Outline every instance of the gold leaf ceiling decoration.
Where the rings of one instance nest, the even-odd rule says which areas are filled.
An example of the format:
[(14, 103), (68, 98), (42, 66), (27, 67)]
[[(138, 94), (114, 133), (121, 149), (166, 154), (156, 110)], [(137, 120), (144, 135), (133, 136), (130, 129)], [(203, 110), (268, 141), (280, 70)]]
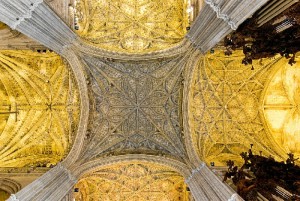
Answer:
[(267, 87), (265, 92), (263, 104), (263, 110), (267, 125), (272, 135), (275, 139), (278, 144), (283, 148), (283, 152), (287, 153), (290, 152), (295, 154), (295, 158), (300, 157), (300, 60), (298, 57), (296, 65), (291, 66), (286, 62), (279, 65), (274, 74), (270, 78), (270, 82)]
[(79, 116), (79, 95), (76, 83), (69, 68), (60, 56), (50, 52), (40, 53), (29, 51), (6, 51), (2, 50), (0, 53), (0, 140), (0, 167), (49, 166), (58, 162), (68, 153), (73, 142)]
[(131, 53), (142, 53), (165, 49), (169, 48), (180, 42), (183, 38), (186, 32), (186, 28), (188, 25), (188, 16), (186, 10), (186, 3), (182, 0), (107, 0), (77, 0), (75, 4), (75, 29), (78, 29), (77, 33), (84, 39), (94, 45), (108, 50)]
[(121, 164), (99, 170), (82, 178), (74, 187), (79, 189), (79, 192), (75, 192), (74, 195), (76, 201), (119, 201), (117, 200), (128, 201), (186, 201), (190, 200), (190, 194), (187, 190), (183, 177), (177, 173), (167, 168), (152, 164), (138, 163), (133, 163), (129, 164)]
[[(226, 165), (226, 160), (234, 160), (238, 163), (242, 163), (242, 159), (239, 155), (241, 152), (248, 151), (250, 144), (254, 144), (254, 150), (257, 155), (261, 150), (263, 155), (267, 156), (271, 155), (280, 160), (287, 158), (286, 153), (282, 152), (280, 146), (275, 143), (273, 136), (269, 133), (264, 124), (261, 98), (264, 90), (268, 75), (270, 74), (271, 70), (282, 63), (287, 63), (287, 61), (278, 57), (271, 59), (263, 59), (253, 63), (254, 70), (251, 70), (251, 66), (246, 66), (241, 63), (244, 56), (242, 51), (236, 51), (232, 56), (228, 57), (221, 51), (217, 51), (213, 54), (208, 54), (203, 58), (200, 61), (194, 72), (192, 84), (189, 96), (189, 115), (192, 134), (193, 145), (196, 149), (200, 158), (208, 163), (213, 161), (217, 165)], [(294, 115), (294, 120), (290, 122), (294, 126), (296, 120), (300, 126), (298, 117), (299, 113), (290, 112)], [(294, 75), (300, 71), (292, 71), (288, 74), (296, 79), (300, 79)], [(290, 111), (296, 111), (297, 106), (293, 106)], [(275, 119), (267, 118), (271, 121), (275, 121)], [(280, 79), (276, 77), (275, 80)], [(295, 136), (299, 134), (294, 133)]]

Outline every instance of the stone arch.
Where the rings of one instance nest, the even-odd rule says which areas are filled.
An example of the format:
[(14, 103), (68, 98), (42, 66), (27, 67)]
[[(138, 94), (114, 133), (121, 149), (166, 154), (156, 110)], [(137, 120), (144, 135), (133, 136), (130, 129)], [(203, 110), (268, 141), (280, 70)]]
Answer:
[(91, 196), (97, 200), (100, 196), (102, 199), (111, 197), (123, 199), (130, 197), (130, 200), (142, 200), (146, 199), (153, 200), (164, 198), (167, 200), (179, 197), (183, 200), (189, 200), (190, 194), (184, 179), (187, 175), (183, 176), (183, 174), (187, 174), (188, 167), (180, 162), (160, 156), (136, 155), (126, 156), (110, 157), (110, 159), (104, 159), (90, 162), (81, 166), (79, 172), (81, 172), (79, 181), (75, 186), (74, 197), (80, 199), (87, 198)]
[(197, 167), (201, 162), (194, 145), (193, 147), (192, 132), (191, 127), (189, 119), (190, 119), (189, 109), (190, 105), (189, 98), (192, 85), (193, 77), (196, 68), (199, 63), (199, 60), (204, 56), (199, 52), (195, 52), (192, 57), (188, 61), (187, 65), (186, 66), (187, 70), (186, 70), (184, 87), (183, 92), (182, 110), (183, 112), (183, 128), (185, 136), (185, 144), (187, 149), (187, 153), (190, 160), (193, 165)]
[(297, 159), (300, 155), (299, 142), (300, 137), (299, 133), (300, 113), (299, 107), (300, 79), (299, 75), (300, 69), (300, 57), (296, 55), (296, 64), (292, 65), (288, 65), (288, 60), (284, 58), (277, 62), (271, 70), (269, 75), (268, 75), (266, 84), (260, 98), (260, 103), (261, 107), (260, 114), (263, 123), (266, 128), (266, 131), (269, 135), (269, 140), (272, 141), (274, 149), (283, 159), (287, 158), (287, 153), (293, 153)]
[(114, 156), (110, 157), (96, 160), (88, 162), (73, 169), (75, 170), (71, 170), (76, 177), (79, 178), (85, 174), (89, 173), (90, 172), (96, 171), (99, 169), (107, 167), (112, 165), (115, 164), (127, 162), (143, 162), (155, 164), (163, 166), (168, 167), (179, 173), (185, 178), (189, 177), (191, 173), (191, 168), (185, 164), (179, 161), (159, 156), (153, 156), (141, 154), (132, 154), (128, 155)]
[(76, 137), (75, 137), (73, 145), (69, 153), (63, 161), (64, 166), (68, 166), (73, 163), (78, 159), (79, 155), (83, 148), (84, 138), (85, 140), (89, 116), (89, 97), (88, 92), (87, 81), (85, 73), (83, 67), (83, 62), (78, 57), (75, 53), (74, 51), (70, 50), (66, 56), (65, 57), (65, 58), (68, 62), (76, 80), (77, 81), (79, 93), (81, 111), (80, 109), (80, 116), (77, 129), (76, 132)]

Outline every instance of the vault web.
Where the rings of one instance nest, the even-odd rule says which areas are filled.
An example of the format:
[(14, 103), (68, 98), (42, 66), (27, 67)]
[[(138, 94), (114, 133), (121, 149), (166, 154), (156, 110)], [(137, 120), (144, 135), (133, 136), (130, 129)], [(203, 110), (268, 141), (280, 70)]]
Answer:
[(181, 136), (181, 130), (179, 120), (179, 100), (181, 92), (181, 72), (184, 67), (176, 65), (178, 59), (168, 60), (160, 62), (144, 62), (140, 63), (134, 62), (106, 62), (93, 59), (88, 59), (89, 69), (91, 76), (91, 86), (92, 90), (95, 95), (95, 100), (93, 104), (96, 110), (94, 114), (95, 123), (90, 125), (91, 137), (91, 149), (88, 150), (89, 155), (117, 154), (124, 153), (162, 153), (181, 157), (184, 151)]

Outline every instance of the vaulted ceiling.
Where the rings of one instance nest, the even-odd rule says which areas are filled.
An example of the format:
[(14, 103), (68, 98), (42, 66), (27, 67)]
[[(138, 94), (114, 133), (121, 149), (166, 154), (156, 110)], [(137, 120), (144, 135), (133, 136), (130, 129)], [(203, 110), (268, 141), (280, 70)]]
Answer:
[(74, 8), (75, 22), (75, 27), (76, 31), (82, 38), (96, 46), (109, 50), (134, 53), (144, 53), (168, 48), (175, 45), (181, 41), (186, 33), (186, 29), (189, 25), (188, 16), (186, 10), (186, 2), (182, 0), (169, 0), (165, 1), (159, 0), (145, 0), (139, 1), (133, 0), (127, 1), (123, 0), (103, 1), (91, 0), (93, 1), (83, 0), (76, 0)]
[(208, 163), (213, 161), (217, 165), (225, 165), (227, 160), (233, 159), (241, 164), (243, 161), (239, 155), (242, 151), (246, 151), (250, 148), (250, 144), (254, 145), (253, 150), (258, 154), (261, 150), (263, 155), (267, 156), (271, 155), (276, 157), (279, 160), (283, 160), (287, 157), (286, 153), (292, 152), (299, 156), (299, 112), (298, 108), (299, 102), (299, 64), (292, 66), (289, 65), (287, 60), (279, 56), (272, 59), (263, 59), (254, 61), (252, 68), (241, 63), (244, 56), (242, 51), (237, 51), (230, 57), (224, 55), (224, 51), (217, 51), (212, 54), (210, 53), (200, 59), (194, 70), (189, 99), (189, 116), (192, 133), (193, 144), (197, 149), (198, 156)]
[[(75, 165), (81, 165), (95, 159), (134, 154), (147, 154), (151, 156), (163, 156), (186, 164), (190, 163), (190, 152), (195, 152), (197, 161), (214, 162), (222, 167), (228, 159), (241, 163), (240, 153), (249, 149), (250, 144), (254, 144), (254, 151), (267, 156), (273, 155), (282, 161), (290, 151), (300, 156), (299, 143), (299, 74), (300, 62), (293, 66), (286, 65), (287, 61), (279, 56), (253, 62), (253, 69), (240, 63), (243, 58), (241, 50), (234, 53), (231, 57), (225, 56), (222, 50), (217, 49), (205, 55), (187, 51), (183, 39), (190, 22), (186, 9), (192, 2), (179, 0), (107, 1), (49, 1), (52, 7), (89, 47), (95, 51), (105, 51), (122, 56), (115, 58), (104, 58), (88, 52), (80, 52), (82, 69), (87, 83), (89, 102), (89, 121), (82, 145), (74, 148), (79, 150), (83, 147)], [(0, 24), (0, 45), (0, 60), (0, 167), (27, 167), (52, 166), (64, 159), (72, 147), (76, 138), (82, 111), (86, 109), (81, 107), (79, 87), (70, 67), (64, 59), (23, 35)], [(80, 200), (102, 200), (125, 196), (130, 200), (188, 200), (188, 193), (181, 175), (168, 167), (138, 162), (112, 165), (84, 175), (77, 185), (80, 191), (74, 196)], [(163, 52), (162, 56), (156, 56), (156, 52)]]
[(162, 60), (146, 61), (142, 62), (130, 61), (105, 61), (91, 57), (86, 56), (85, 59), (89, 76), (91, 104), (93, 109), (89, 126), (89, 134), (86, 141), (86, 150), (83, 157), (86, 158), (111, 154), (115, 155), (129, 153), (168, 154), (182, 160), (186, 157), (181, 130), (181, 122), (179, 122), (181, 113), (180, 101), (182, 93), (182, 71), (184, 67), (179, 61), (181, 57)]
[(189, 201), (191, 196), (189, 191), (187, 191), (187, 187), (182, 176), (176, 172), (168, 168), (162, 166), (151, 164), (134, 162), (136, 163), (122, 164), (118, 164), (89, 173), (82, 177), (82, 178), (75, 187), (79, 191), (74, 193), (75, 200), (106, 200), (141, 201), (145, 201), (149, 200), (154, 201), (171, 201), (175, 200), (180, 201)]
[(20, 51), (0, 50), (0, 94), (1, 98), (0, 103), (0, 133), (1, 131), (0, 140), (0, 167), (22, 167), (47, 166), (54, 165), (63, 159), (69, 151), (72, 146), (79, 117), (79, 110), (80, 112), (77, 84), (67, 64), (61, 57), (54, 53), (48, 51), (43, 53), (33, 52), (29, 50)]

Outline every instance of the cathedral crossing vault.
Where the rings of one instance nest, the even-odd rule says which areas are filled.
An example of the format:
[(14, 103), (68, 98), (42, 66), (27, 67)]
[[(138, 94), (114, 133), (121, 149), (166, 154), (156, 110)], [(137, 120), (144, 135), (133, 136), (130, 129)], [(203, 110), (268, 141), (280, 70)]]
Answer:
[(93, 109), (91, 115), (93, 119), (89, 125), (89, 133), (87, 139), (89, 145), (84, 157), (109, 154), (139, 153), (166, 154), (178, 158), (183, 158), (185, 154), (182, 138), (181, 106), (180, 107), (182, 92), (182, 71), (185, 66), (177, 62), (183, 58), (179, 57), (159, 61), (155, 60), (151, 61), (104, 61), (96, 58), (88, 57), (85, 59), (90, 77), (89, 83), (91, 100)]

